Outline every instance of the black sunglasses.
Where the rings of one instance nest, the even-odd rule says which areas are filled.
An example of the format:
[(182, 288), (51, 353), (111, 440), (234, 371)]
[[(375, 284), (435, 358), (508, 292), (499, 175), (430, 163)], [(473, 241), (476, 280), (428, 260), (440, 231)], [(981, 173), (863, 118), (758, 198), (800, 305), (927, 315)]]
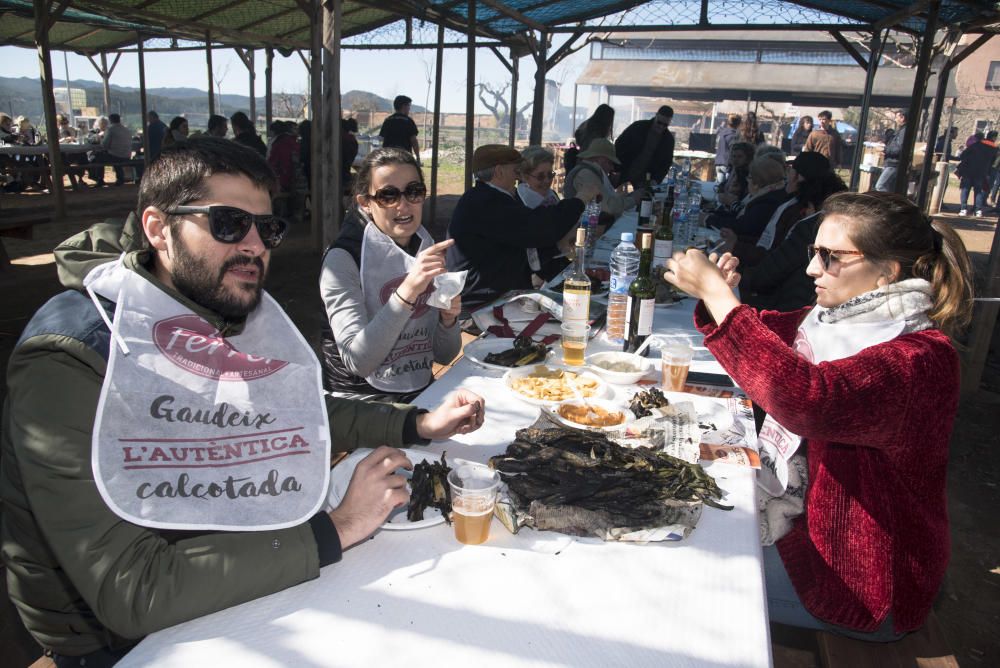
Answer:
[(865, 253), (855, 250), (836, 250), (810, 244), (807, 247), (807, 256), (810, 263), (814, 256), (818, 254), (825, 270), (829, 271), (833, 261), (839, 261), (839, 255), (854, 255), (863, 257)]
[(227, 206), (178, 206), (166, 212), (168, 215), (205, 214), (209, 216), (209, 228), (214, 239), (224, 244), (235, 244), (244, 239), (255, 224), (264, 246), (269, 249), (275, 248), (281, 243), (288, 228), (288, 222), (282, 218), (271, 214), (252, 214), (239, 208)]
[(391, 207), (397, 205), (401, 197), (405, 197), (408, 202), (413, 204), (417, 204), (423, 201), (427, 193), (427, 187), (422, 183), (414, 181), (407, 184), (404, 190), (400, 191), (397, 187), (390, 185), (379, 188), (374, 194), (366, 196), (369, 201), (375, 201), (380, 207), (385, 208)]

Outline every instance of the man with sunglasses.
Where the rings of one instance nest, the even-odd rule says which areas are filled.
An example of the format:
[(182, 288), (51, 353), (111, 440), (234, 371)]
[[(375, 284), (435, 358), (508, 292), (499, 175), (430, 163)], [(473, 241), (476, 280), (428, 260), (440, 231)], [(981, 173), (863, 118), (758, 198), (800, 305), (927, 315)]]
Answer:
[(449, 236), (455, 240), (455, 245), (448, 249), (448, 266), (455, 271), (468, 270), (462, 306), (471, 310), (510, 290), (532, 288), (532, 272), (525, 249), (553, 246), (577, 223), (586, 203), (601, 193), (599, 185), (588, 184), (572, 197), (566, 198), (555, 205), (530, 209), (515, 198), (515, 187), (522, 156), (518, 151), (505, 145), (485, 145), (476, 149), (471, 163), (476, 184), (460, 198), (453, 213), (449, 228)]
[[(68, 289), (45, 304), (26, 327), (10, 360), (2, 437), (0, 496), (4, 502), (2, 548), (10, 595), (30, 632), (59, 665), (111, 666), (147, 633), (293, 586), (313, 577), (381, 525), (390, 511), (408, 500), (404, 478), (395, 472), (412, 465), (396, 447), (474, 430), (482, 424), (483, 401), (469, 392), (454, 395), (435, 411), (323, 397), (316, 355), (263, 287), (272, 249), (281, 243), (287, 224), (271, 213), (270, 196), (277, 184), (265, 160), (251, 149), (220, 138), (201, 136), (164, 151), (141, 182), (138, 210), (123, 224), (98, 224), (57, 248), (59, 274)], [(330, 452), (362, 446), (377, 448), (357, 466), (343, 501), (329, 513), (325, 511)]]
[(673, 162), (675, 140), (669, 128), (674, 113), (672, 107), (663, 104), (652, 119), (636, 121), (627, 127), (615, 141), (615, 147), (620, 166), (621, 181), (618, 186), (630, 181), (636, 188), (645, 184), (645, 174), (649, 173), (655, 183), (660, 183), (666, 175)]

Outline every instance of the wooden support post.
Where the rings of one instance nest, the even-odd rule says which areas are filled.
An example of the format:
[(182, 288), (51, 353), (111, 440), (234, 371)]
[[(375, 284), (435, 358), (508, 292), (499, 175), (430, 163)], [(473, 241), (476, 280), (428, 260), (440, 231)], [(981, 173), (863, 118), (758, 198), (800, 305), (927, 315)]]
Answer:
[(909, 174), (916, 137), (917, 124), (923, 104), (926, 88), (931, 56), (934, 44), (934, 38), (937, 28), (940, 0), (931, 0), (928, 7), (925, 31), (921, 41), (917, 66), (914, 78), (913, 90), (907, 115), (907, 122), (910, 128), (905, 134), (899, 160), (900, 167), (897, 173), (894, 192), (906, 195)]
[[(969, 396), (975, 394), (981, 383), (991, 341), (1000, 309), (1000, 303), (982, 301), (976, 303), (969, 331), (968, 346), (962, 356), (961, 396)], [(1000, 298), (1000, 234), (996, 230), (1000, 225), (998, 220), (991, 247), (986, 279), (983, 283), (983, 293), (979, 297), (992, 298)]]
[(429, 216), (429, 220), (425, 222), (425, 226), (434, 226), (436, 221), (437, 203), (437, 187), (439, 168), (439, 154), (441, 115), (441, 104), (443, 69), (443, 47), (445, 32), (444, 23), (439, 23), (438, 28), (435, 71), (434, 106), (432, 138), (431, 177), (431, 196)]
[(574, 84), (573, 104), (572, 117), (572, 122), (571, 126), (574, 132), (574, 135), (578, 126), (577, 123), (577, 116), (578, 94), (578, 84)]
[(265, 83), (265, 120), (267, 128), (270, 128), (273, 120), (273, 67), (274, 49), (271, 47), (267, 47), (266, 52)]
[(342, 0), (333, 0), (326, 6), (320, 4), (323, 13), (324, 71), (324, 102), (323, 117), (325, 158), (324, 163), (324, 184), (322, 248), (326, 248), (334, 242), (339, 233), (341, 220), (344, 211), (342, 192), (341, 99), (340, 94), (341, 66)]
[(541, 32), (535, 55), (536, 64), (534, 97), (529, 144), (538, 145), (542, 144), (544, 113), (544, 105), (546, 81), (547, 44), (549, 36), (547, 32)]
[(110, 112), (110, 71), (108, 70), (106, 53), (101, 52), (100, 56), (101, 60), (101, 65), (100, 74), (102, 78), (103, 90), (104, 116), (108, 115)]
[(872, 34), (869, 46), (869, 56), (866, 71), (865, 85), (858, 128), (858, 138), (856, 142), (854, 155), (851, 166), (850, 189), (856, 191), (860, 181), (860, 167), (869, 117), (874, 80), (882, 53), (883, 43), (882, 32), (878, 30)]
[(315, 250), (322, 251), (324, 198), (323, 163), (323, 102), (322, 97), (323, 87), (322, 66), (323, 12), (323, 0), (314, 0), (309, 7), (311, 26), (310, 65), (310, 112), (312, 123), (311, 139), (312, 143), (311, 223), (310, 236)]
[(53, 79), (49, 41), (49, 30), (57, 15), (50, 14), (47, 0), (34, 0), (34, 35), (39, 61), (42, 94), (49, 159), (51, 171), (51, 190), (53, 197), (55, 219), (65, 218), (65, 194), (63, 188), (63, 166), (58, 137), (58, 126), (56, 120), (56, 108), (53, 89)]
[(144, 168), (149, 168), (150, 156), (149, 140), (147, 129), (147, 102), (143, 37), (141, 33), (138, 33), (137, 51), (139, 74), (141, 119)]
[(206, 58), (208, 77), (208, 97), (209, 115), (215, 114), (214, 74), (212, 59), (212, 49), (210, 33), (206, 33)]
[[(246, 64), (249, 76), (249, 114), (251, 122), (256, 129), (257, 123), (255, 87), (255, 51), (252, 47), (247, 49), (247, 57)], [(265, 128), (265, 133), (270, 130), (269, 126)]]
[(473, 182), (472, 169), (472, 157), (474, 149), (474, 136), (475, 96), (474, 98), (476, 71), (475, 33), (476, 29), (476, 0), (469, 0), (468, 7), (467, 60), (467, 81), (465, 139), (465, 177), (464, 182), (465, 190), (471, 188)]
[(509, 144), (512, 148), (516, 140), (518, 114), (517, 103), (517, 97), (519, 82), (519, 65), (520, 59), (512, 48), (510, 57), (512, 81), (511, 91), (510, 114), (509, 140)]

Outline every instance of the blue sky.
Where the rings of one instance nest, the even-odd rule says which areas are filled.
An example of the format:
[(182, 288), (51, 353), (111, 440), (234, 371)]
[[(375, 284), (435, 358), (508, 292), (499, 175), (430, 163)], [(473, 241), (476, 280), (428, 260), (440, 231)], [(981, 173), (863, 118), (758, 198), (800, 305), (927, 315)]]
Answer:
[[(343, 50), (342, 91), (366, 90), (390, 99), (399, 94), (407, 94), (423, 107), (429, 91), (433, 104), (434, 49), (405, 51), (373, 51)], [(193, 87), (208, 91), (208, 77), (204, 50), (146, 54), (146, 87)], [(458, 49), (446, 49), (444, 58), (443, 111), (458, 113), (465, 109), (466, 51)], [(217, 77), (226, 72), (221, 88), (224, 94), (249, 94), (248, 72), (239, 57), (231, 49), (218, 49), (213, 52), (213, 64)], [(293, 53), (288, 59), (276, 54), (274, 62), (274, 92), (301, 93), (309, 90), (308, 74), (299, 56)], [(5, 46), (0, 48), (3, 76), (38, 78), (37, 52), (33, 49)], [(587, 63), (589, 50), (584, 48), (561, 63), (549, 73), (548, 78), (564, 82), (562, 100), (564, 104), (572, 104), (572, 82)], [(508, 72), (489, 49), (478, 49), (476, 81), (501, 85), (510, 78)], [(138, 62), (136, 54), (123, 54), (111, 78), (113, 84), (138, 87)], [(95, 69), (85, 57), (69, 53), (67, 59), (70, 79), (100, 80)], [(525, 56), (520, 65), (519, 107), (529, 101), (532, 96), (534, 68), (533, 61)], [(264, 96), (263, 51), (258, 51), (255, 56), (257, 64), (256, 95)], [(53, 52), (53, 74), (57, 81), (65, 78), (63, 52)], [(488, 112), (477, 100), (477, 112)], [(558, 38), (552, 50), (562, 43)], [(428, 67), (432, 81), (428, 86)]]

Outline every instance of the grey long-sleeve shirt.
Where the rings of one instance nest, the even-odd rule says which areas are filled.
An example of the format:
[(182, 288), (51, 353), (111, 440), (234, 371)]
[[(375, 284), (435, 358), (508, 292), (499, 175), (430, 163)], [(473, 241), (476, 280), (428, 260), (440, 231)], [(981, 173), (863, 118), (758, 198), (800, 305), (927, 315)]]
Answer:
[[(351, 373), (365, 378), (374, 372), (391, 352), (411, 315), (411, 311), (398, 299), (391, 299), (369, 320), (361, 287), (360, 271), (354, 259), (346, 250), (334, 248), (327, 253), (321, 272), (320, 287), (328, 318), (343, 362)], [(457, 323), (448, 328), (439, 320), (433, 334), (433, 357), (435, 362), (443, 364), (452, 361), (461, 348), (461, 332)]]

